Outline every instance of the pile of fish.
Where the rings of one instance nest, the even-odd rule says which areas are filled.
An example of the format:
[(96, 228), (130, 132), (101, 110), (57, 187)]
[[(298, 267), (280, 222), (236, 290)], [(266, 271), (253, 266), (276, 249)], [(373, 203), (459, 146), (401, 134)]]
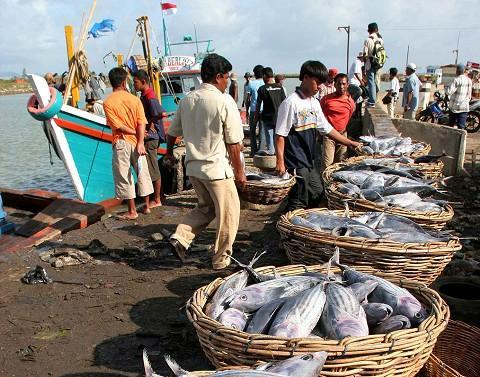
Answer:
[[(255, 368), (248, 369), (226, 370), (215, 372), (207, 376), (216, 377), (232, 376), (247, 377), (252, 377), (256, 376), (261, 377), (317, 377), (320, 373), (327, 358), (327, 353), (323, 351), (292, 357), (284, 360), (262, 364)], [(193, 376), (193, 374), (183, 369), (172, 359), (168, 356), (165, 356), (165, 361), (176, 377), (184, 377)], [(146, 377), (162, 377), (154, 372), (149, 361), (146, 349), (143, 352), (143, 360)]]
[(341, 168), (330, 175), (334, 181), (343, 182), (338, 187), (338, 191), (354, 199), (365, 199), (379, 204), (385, 207), (390, 206), (400, 207), (409, 210), (428, 213), (441, 213), (445, 210), (446, 202), (442, 200), (437, 200), (425, 197), (435, 194), (442, 193), (431, 185), (435, 182), (425, 180), (413, 169), (406, 167), (387, 167), (379, 164), (369, 163), (360, 163), (362, 164), (349, 165)]
[(387, 137), (361, 136), (360, 139), (364, 144), (362, 148), (363, 153), (371, 155), (398, 156), (409, 155), (423, 149), (424, 145), (420, 143), (412, 143), (412, 139), (408, 137), (404, 138), (399, 136)]
[(247, 181), (258, 181), (266, 184), (275, 186), (277, 185), (281, 186), (288, 182), (291, 178), (287, 171), (283, 176), (281, 176), (271, 175), (266, 173), (246, 172), (246, 175)]
[(336, 236), (341, 236), (358, 237), (377, 240), (381, 239), (403, 243), (415, 243), (446, 242), (450, 239), (450, 235), (445, 232), (439, 232), (431, 233), (425, 230), (419, 225), (413, 221), (402, 216), (394, 215), (383, 212), (368, 212), (358, 216), (350, 218), (346, 215), (340, 216), (333, 212), (329, 211), (323, 212), (310, 212), (303, 216), (294, 216), (289, 220), (293, 225), (297, 225), (309, 228), (319, 232), (329, 233)]
[[(261, 275), (251, 268), (257, 257), (248, 266), (239, 263), (245, 270), (229, 278), (219, 287), (206, 307), (206, 314), (226, 326), (238, 330), (254, 334), (266, 334), (279, 337), (292, 338), (319, 337), (340, 340), (349, 336), (366, 336), (370, 334), (382, 334), (419, 325), (426, 318), (427, 313), (418, 300), (406, 290), (379, 277), (356, 271), (339, 263), (339, 250), (337, 249), (331, 263), (335, 263), (342, 271), (341, 275), (333, 275), (327, 267), (327, 274), (311, 272), (290, 276)], [(250, 279), (254, 284), (247, 285)]]

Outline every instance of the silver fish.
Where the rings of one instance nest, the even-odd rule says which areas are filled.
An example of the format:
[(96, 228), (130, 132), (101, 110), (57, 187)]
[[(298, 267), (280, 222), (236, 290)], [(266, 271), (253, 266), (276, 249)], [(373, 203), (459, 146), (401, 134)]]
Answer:
[(388, 318), (377, 326), (372, 330), (372, 334), (386, 334), (398, 330), (411, 328), (411, 324), (408, 318), (402, 315), (395, 315)]
[(259, 368), (271, 373), (277, 373), (283, 376), (296, 377), (318, 377), (326, 361), (328, 354), (324, 351), (323, 351), (313, 353), (304, 355), (295, 356), (285, 360), (264, 365)]
[(253, 268), (253, 264), (262, 256), (267, 252), (263, 251), (262, 253), (257, 256), (257, 254), (255, 254), (251, 262), (247, 265), (244, 264), (240, 262), (232, 256), (231, 257), (231, 258), (236, 264), (245, 269), (248, 273), (250, 278), (256, 283), (275, 279), (277, 277), (274, 269), (274, 275), (264, 274), (259, 273)]
[(248, 318), (246, 314), (238, 309), (232, 308), (228, 308), (219, 316), (218, 321), (225, 326), (236, 330), (243, 331), (246, 326)]
[(235, 293), (228, 300), (229, 307), (233, 307), (248, 313), (250, 313), (255, 311), (268, 302), (278, 298), (293, 296), (305, 290), (313, 287), (322, 281), (321, 279), (315, 277), (303, 276), (285, 276), (272, 280), (252, 285), (245, 288)]
[(332, 230), (332, 234), (338, 236), (357, 237), (373, 239), (378, 239), (383, 237), (382, 233), (376, 230), (362, 224), (351, 224), (344, 227), (339, 227)]
[(393, 313), (393, 309), (389, 305), (381, 303), (366, 303), (362, 305), (362, 306), (366, 314), (368, 326), (373, 326), (378, 324), (384, 321), (390, 317)]
[(271, 324), (275, 315), (288, 298), (281, 298), (269, 302), (264, 305), (255, 312), (247, 327), (246, 332), (253, 334), (267, 334)]
[(371, 171), (335, 171), (331, 176), (335, 181), (339, 181), (349, 183), (351, 183), (359, 187), (360, 187), (365, 180), (366, 179), (371, 175), (375, 173)]
[(288, 338), (296, 338), (307, 337), (316, 325), (322, 314), (326, 299), (324, 288), (324, 284), (318, 284), (317, 286), (307, 290), (294, 297), (288, 298), (275, 316), (273, 322), (269, 331), (269, 335)]
[(363, 309), (360, 305), (357, 298), (353, 294), (351, 290), (336, 283), (326, 284), (325, 290), (326, 296), (326, 304), (322, 315), (320, 321), (322, 332), (330, 338), (340, 340), (348, 336), (366, 336), (369, 332), (365, 313)]
[(342, 183), (342, 184), (338, 186), (338, 191), (346, 195), (354, 198), (356, 197), (360, 197), (361, 193), (359, 187), (351, 183)]

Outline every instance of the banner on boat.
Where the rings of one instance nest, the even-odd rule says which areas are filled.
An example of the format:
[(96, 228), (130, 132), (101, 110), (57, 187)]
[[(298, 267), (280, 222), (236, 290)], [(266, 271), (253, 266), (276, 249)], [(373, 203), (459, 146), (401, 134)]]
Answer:
[(194, 66), (196, 64), (195, 57), (191, 56), (166, 56), (161, 59), (161, 63), (162, 71), (167, 72), (183, 70), (191, 70)]

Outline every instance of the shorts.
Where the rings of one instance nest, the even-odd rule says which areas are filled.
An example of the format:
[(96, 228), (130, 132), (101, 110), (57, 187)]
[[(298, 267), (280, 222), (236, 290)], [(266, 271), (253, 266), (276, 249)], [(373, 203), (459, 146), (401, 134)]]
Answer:
[(159, 139), (152, 139), (145, 142), (145, 148), (147, 153), (146, 157), (149, 171), (152, 182), (154, 182), (161, 178), (160, 171), (158, 163), (158, 158), (157, 153), (159, 145)]

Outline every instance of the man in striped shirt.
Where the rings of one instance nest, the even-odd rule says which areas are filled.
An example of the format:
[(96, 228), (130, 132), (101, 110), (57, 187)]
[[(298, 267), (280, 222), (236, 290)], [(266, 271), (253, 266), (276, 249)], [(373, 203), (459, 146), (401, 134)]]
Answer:
[(472, 80), (468, 77), (463, 64), (458, 64), (456, 71), (457, 76), (447, 89), (447, 93), (449, 96), (449, 107), (450, 111), (449, 116), (449, 125), (457, 128), (464, 129), (468, 111), (469, 113), (469, 103), (471, 99), (472, 91)]

